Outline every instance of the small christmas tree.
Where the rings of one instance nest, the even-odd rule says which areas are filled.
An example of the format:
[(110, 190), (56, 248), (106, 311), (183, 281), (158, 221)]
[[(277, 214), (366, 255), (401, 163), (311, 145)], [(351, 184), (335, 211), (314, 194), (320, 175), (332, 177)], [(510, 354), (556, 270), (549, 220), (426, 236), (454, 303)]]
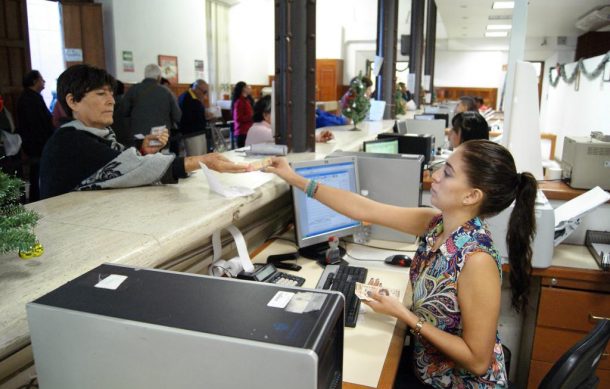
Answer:
[(38, 214), (32, 211), (26, 210), (19, 202), (23, 188), (23, 182), (0, 171), (0, 254), (17, 250), (21, 252), (27, 252), (32, 250), (37, 243), (36, 238), (32, 231), (39, 218)]
[(370, 108), (370, 102), (365, 94), (366, 88), (362, 80), (362, 74), (352, 80), (348, 91), (342, 100), (342, 112), (344, 116), (352, 120), (355, 126), (360, 122), (364, 120)]
[(396, 115), (402, 115), (406, 114), (406, 102), (403, 98), (402, 91), (399, 85), (397, 85), (394, 95), (394, 102), (396, 109)]

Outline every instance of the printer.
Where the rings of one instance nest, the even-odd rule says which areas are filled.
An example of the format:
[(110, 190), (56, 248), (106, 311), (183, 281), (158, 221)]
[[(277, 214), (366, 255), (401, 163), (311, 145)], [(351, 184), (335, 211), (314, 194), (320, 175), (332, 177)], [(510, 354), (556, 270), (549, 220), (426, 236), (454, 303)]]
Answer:
[(30, 303), (26, 307), (38, 379), (42, 388), (206, 388), (265, 388), (334, 389), (342, 386), (344, 299), (340, 293), (278, 286), (273, 284), (103, 264)]
[(599, 186), (605, 190), (610, 190), (610, 136), (595, 132), (590, 136), (571, 137), (567, 135), (564, 139), (561, 165), (562, 171), (562, 179), (574, 188), (589, 189)]
[[(539, 190), (537, 194), (535, 208), (536, 228), (537, 230), (532, 243), (532, 267), (537, 268), (547, 268), (551, 266), (553, 256), (554, 244), (555, 218), (553, 209), (543, 192)], [(506, 242), (506, 237), (510, 215), (515, 205), (513, 204), (497, 215), (486, 220), (494, 243), (502, 257), (502, 263), (508, 263), (508, 250)]]

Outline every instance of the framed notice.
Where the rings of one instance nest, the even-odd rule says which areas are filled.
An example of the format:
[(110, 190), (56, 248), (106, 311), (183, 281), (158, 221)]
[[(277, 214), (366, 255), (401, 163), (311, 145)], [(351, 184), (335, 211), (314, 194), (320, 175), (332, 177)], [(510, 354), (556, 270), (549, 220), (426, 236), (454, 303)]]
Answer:
[(171, 84), (178, 84), (178, 71), (177, 58), (176, 56), (158, 55), (158, 64), (161, 68), (162, 72), (162, 76), (168, 79)]

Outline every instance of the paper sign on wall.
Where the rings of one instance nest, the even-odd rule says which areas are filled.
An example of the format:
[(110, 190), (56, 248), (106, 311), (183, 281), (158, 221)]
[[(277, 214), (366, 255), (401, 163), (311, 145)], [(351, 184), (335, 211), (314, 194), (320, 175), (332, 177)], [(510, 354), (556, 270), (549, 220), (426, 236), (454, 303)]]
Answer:
[(65, 62), (82, 62), (83, 60), (83, 54), (82, 49), (78, 48), (65, 48), (64, 51)]

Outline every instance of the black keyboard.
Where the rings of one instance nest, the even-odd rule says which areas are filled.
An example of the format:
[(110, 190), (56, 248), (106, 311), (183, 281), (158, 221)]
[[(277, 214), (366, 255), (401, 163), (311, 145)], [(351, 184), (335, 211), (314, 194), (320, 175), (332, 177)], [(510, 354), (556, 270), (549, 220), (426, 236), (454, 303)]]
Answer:
[(345, 309), (345, 326), (355, 328), (360, 308), (360, 300), (355, 294), (355, 282), (366, 283), (367, 269), (362, 267), (346, 266), (338, 266), (328, 265), (323, 274), (317, 287), (320, 289), (324, 289), (338, 291), (344, 295), (346, 304)]

